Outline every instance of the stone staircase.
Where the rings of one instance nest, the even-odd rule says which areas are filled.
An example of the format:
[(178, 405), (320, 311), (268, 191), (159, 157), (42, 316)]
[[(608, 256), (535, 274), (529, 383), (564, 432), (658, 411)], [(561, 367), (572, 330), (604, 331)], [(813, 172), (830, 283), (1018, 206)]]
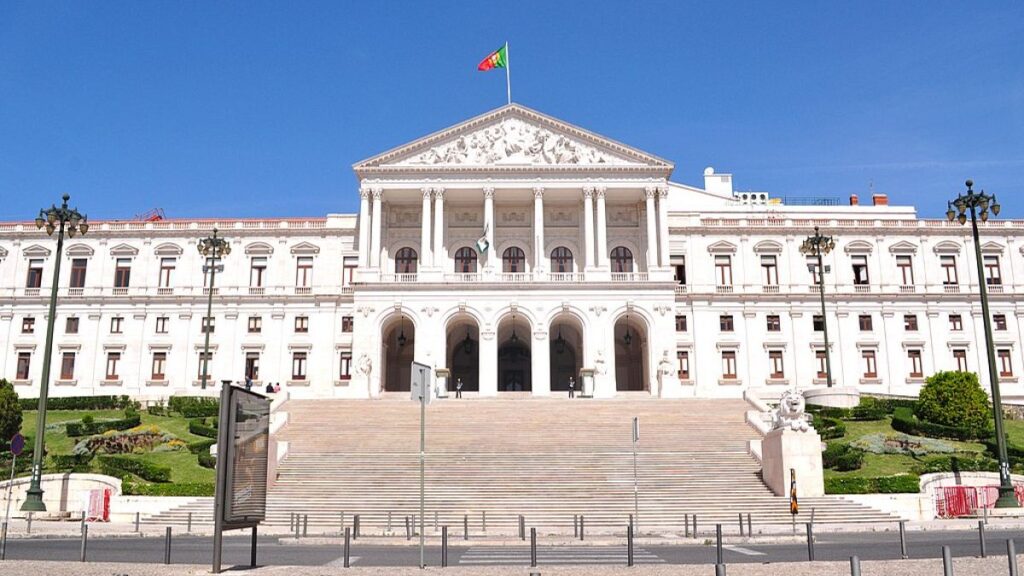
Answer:
[[(584, 514), (588, 531), (622, 530), (634, 508), (633, 458), (630, 423), (635, 415), (641, 419), (637, 461), (639, 526), (644, 532), (682, 530), (684, 514), (697, 514), (700, 529), (707, 530), (719, 522), (733, 527), (739, 513), (751, 513), (754, 525), (791, 523), (788, 498), (773, 496), (760, 480), (760, 465), (747, 454), (747, 442), (758, 436), (743, 421), (748, 405), (742, 400), (671, 399), (631, 398), (609, 400), (575, 399), (482, 399), (437, 401), (427, 409), (426, 521), (432, 531), (435, 519), (461, 536), (466, 514), (471, 534), (515, 534), (520, 513), (541, 532), (573, 532), (573, 514)], [(310, 532), (339, 531), (343, 512), (349, 525), (353, 514), (360, 514), (362, 534), (386, 532), (391, 512), (391, 530), (404, 533), (404, 516), (419, 514), (419, 406), (411, 401), (388, 398), (381, 400), (293, 400), (285, 406), (290, 421), (278, 436), (291, 444), (268, 500), (268, 524), (289, 526), (291, 513), (308, 514)], [(892, 522), (896, 518), (837, 497), (802, 498), (799, 522), (808, 522), (813, 507), (817, 523)], [(146, 519), (158, 523), (183, 523), (191, 511), (194, 523), (212, 522), (212, 500), (205, 500)]]

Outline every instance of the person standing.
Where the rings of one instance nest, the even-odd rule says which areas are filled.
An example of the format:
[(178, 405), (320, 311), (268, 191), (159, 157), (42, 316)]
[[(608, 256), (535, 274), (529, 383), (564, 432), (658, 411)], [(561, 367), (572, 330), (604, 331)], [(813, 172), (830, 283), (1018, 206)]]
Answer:
[(463, 384), (461, 378), (457, 378), (456, 385), (456, 398), (461, 400), (462, 396), (462, 392)]
[(575, 382), (574, 377), (570, 376), (568, 384), (568, 398), (574, 398), (575, 396), (574, 391), (575, 393)]
[(247, 375), (244, 382), (244, 386), (247, 391), (251, 391), (253, 385), (253, 381), (251, 377), (252, 376)]

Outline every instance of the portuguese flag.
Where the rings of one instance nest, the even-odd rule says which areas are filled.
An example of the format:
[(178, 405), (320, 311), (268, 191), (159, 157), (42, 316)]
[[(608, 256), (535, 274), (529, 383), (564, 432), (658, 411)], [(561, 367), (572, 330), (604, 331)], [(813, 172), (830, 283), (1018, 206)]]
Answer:
[(507, 44), (485, 57), (478, 65), (478, 71), (488, 71), (497, 68), (506, 68), (508, 63), (507, 56)]

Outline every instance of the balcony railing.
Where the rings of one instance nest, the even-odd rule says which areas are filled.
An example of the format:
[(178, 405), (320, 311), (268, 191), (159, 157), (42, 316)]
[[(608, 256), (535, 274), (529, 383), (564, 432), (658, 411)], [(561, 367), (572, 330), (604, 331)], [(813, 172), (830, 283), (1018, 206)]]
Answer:
[(128, 287), (114, 287), (112, 290), (112, 295), (117, 296), (124, 296), (128, 294)]
[(174, 287), (157, 287), (157, 296), (170, 296), (174, 294)]
[(768, 294), (778, 294), (780, 291), (780, 286), (776, 284), (772, 284), (768, 285), (762, 285), (762, 292)]
[(505, 283), (528, 283), (534, 281), (534, 273), (518, 272), (514, 273), (504, 272), (498, 276), (500, 282)]
[(413, 283), (417, 282), (417, 273), (387, 273), (385, 274), (381, 274), (380, 278), (380, 282), (385, 283)]
[(734, 286), (730, 285), (715, 285), (715, 292), (719, 294), (728, 294), (734, 292)]
[(450, 273), (444, 275), (444, 281), (448, 283), (477, 283), (481, 281), (482, 277), (481, 273)]
[(250, 286), (248, 290), (249, 295), (254, 296), (261, 296), (265, 295), (266, 291), (265, 287), (259, 286)]
[(312, 288), (308, 286), (295, 286), (295, 295), (308, 295), (312, 294)]
[(917, 289), (916, 285), (901, 285), (899, 288), (900, 293), (907, 294), (916, 293)]
[(649, 279), (649, 274), (645, 272), (613, 272), (611, 275), (611, 282), (627, 282), (631, 283), (638, 282), (647, 282)]
[(68, 297), (82, 297), (84, 294), (84, 288), (80, 287), (72, 287), (68, 289)]
[(960, 294), (960, 286), (957, 284), (944, 284), (943, 287), (944, 293), (949, 294)]
[(871, 285), (865, 284), (857, 284), (853, 286), (856, 293), (871, 293)]
[(585, 281), (584, 273), (552, 273), (547, 276), (551, 282), (572, 283), (581, 283)]

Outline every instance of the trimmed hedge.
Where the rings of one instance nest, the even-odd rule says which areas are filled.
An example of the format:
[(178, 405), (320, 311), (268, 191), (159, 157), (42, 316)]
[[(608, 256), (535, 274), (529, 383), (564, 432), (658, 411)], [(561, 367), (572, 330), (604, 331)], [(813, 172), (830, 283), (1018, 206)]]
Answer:
[(823, 467), (834, 469), (838, 471), (851, 471), (859, 469), (863, 465), (864, 457), (864, 451), (846, 444), (833, 443), (827, 446), (826, 450), (822, 454)]
[(216, 458), (208, 451), (200, 452), (197, 456), (199, 465), (205, 468), (215, 469), (216, 465)]
[[(47, 410), (98, 410), (121, 409), (137, 404), (128, 396), (123, 395), (119, 396), (95, 396), (73, 397), (47, 397)], [(19, 402), (23, 410), (37, 410), (39, 398), (21, 398)]]
[(815, 429), (823, 440), (829, 440), (843, 437), (846, 433), (846, 426), (841, 420), (827, 417), (816, 417), (812, 423)]
[(219, 400), (216, 398), (200, 397), (178, 396), (171, 396), (168, 401), (168, 407), (171, 411), (176, 412), (187, 418), (203, 418), (207, 417), (218, 416), (219, 412)]
[(189, 421), (189, 432), (195, 435), (216, 439), (218, 433), (216, 427), (209, 426), (198, 420)]
[(863, 494), (886, 493), (920, 493), (920, 478), (916, 475), (899, 475), (884, 477), (838, 477), (826, 478), (824, 484), (826, 494), (834, 495), (839, 494)]
[(991, 434), (991, 430), (979, 435), (976, 430), (969, 428), (959, 428), (923, 421), (916, 418), (909, 408), (902, 407), (895, 410), (892, 421), (892, 427), (896, 430), (907, 434), (937, 438), (944, 438), (965, 441), (977, 440)]
[(140, 484), (132, 482), (122, 484), (122, 492), (126, 495), (161, 496), (201, 496), (203, 497), (214, 496), (215, 486), (213, 483), (184, 483), (162, 484)]
[(71, 437), (78, 437), (99, 434), (111, 430), (126, 430), (141, 425), (141, 420), (140, 415), (136, 415), (116, 420), (86, 422), (83, 418), (83, 422), (67, 422), (66, 427), (67, 435)]
[(217, 443), (214, 439), (205, 439), (189, 443), (187, 445), (190, 452), (194, 454), (199, 454), (203, 452), (209, 452), (210, 447)]
[(53, 455), (49, 457), (52, 464), (53, 469), (59, 472), (71, 471), (74, 472), (88, 472), (89, 465), (93, 458), (93, 453), (78, 455)]
[(98, 457), (101, 469), (106, 473), (113, 471), (132, 474), (151, 482), (169, 482), (171, 477), (171, 470), (169, 467), (157, 466), (144, 461), (120, 456), (102, 455)]
[(914, 467), (914, 472), (920, 474), (968, 471), (977, 471), (998, 472), (998, 461), (978, 453), (978, 455), (957, 456), (953, 455), (941, 456), (926, 460), (922, 465)]

